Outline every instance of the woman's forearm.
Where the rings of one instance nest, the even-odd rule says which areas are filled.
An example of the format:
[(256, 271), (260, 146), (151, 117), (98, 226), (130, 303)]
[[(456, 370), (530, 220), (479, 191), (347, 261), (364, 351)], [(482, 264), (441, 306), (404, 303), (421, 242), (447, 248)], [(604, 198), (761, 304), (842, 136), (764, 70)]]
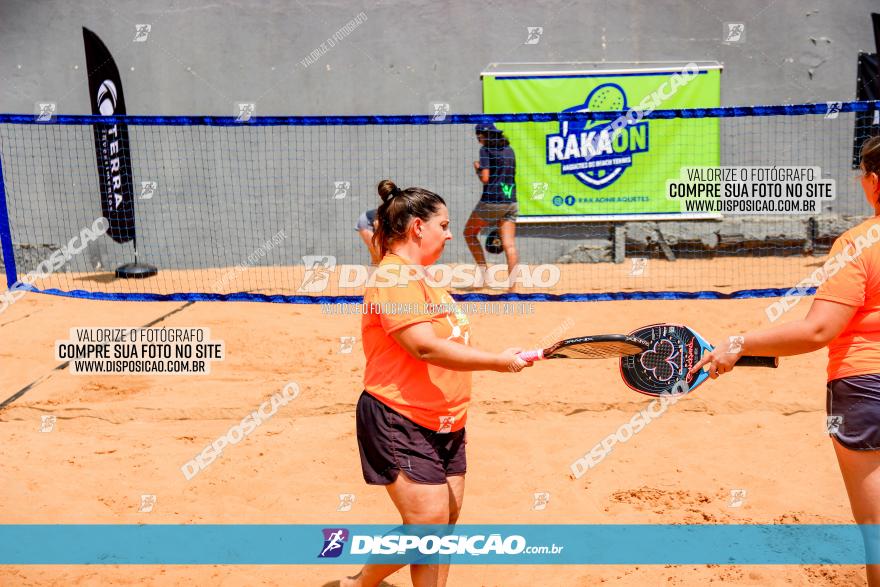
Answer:
[[(744, 337), (742, 345), (742, 354), (753, 356), (785, 356), (809, 353), (820, 349), (828, 344), (832, 337), (821, 324), (814, 324), (804, 319), (782, 324), (766, 330), (750, 333)], [(720, 341), (719, 344), (731, 345), (729, 341)]]
[(505, 370), (507, 366), (504, 358), (497, 353), (493, 353), (441, 338), (437, 338), (427, 345), (416, 349), (417, 358), (437, 366), (452, 370), (463, 371), (496, 370)]

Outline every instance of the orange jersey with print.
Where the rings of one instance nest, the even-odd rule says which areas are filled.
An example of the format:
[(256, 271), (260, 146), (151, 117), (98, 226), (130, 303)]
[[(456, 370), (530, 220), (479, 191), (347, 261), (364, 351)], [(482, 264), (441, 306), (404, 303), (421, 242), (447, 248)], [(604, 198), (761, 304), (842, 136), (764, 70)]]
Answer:
[(864, 374), (880, 373), (880, 218), (872, 218), (845, 232), (836, 240), (824, 265), (826, 281), (819, 286), (815, 298), (857, 307), (856, 313), (840, 334), (829, 345), (828, 380)]
[(470, 326), (466, 315), (454, 306), (454, 301), (446, 290), (429, 285), (408, 272), (403, 259), (395, 254), (386, 254), (373, 276), (375, 283), (367, 287), (364, 294), (365, 309), (362, 319), (362, 338), (366, 361), (364, 384), (366, 391), (397, 412), (419, 425), (435, 431), (450, 432), (461, 429), (466, 424), (467, 410), (471, 395), (471, 373), (446, 369), (414, 358), (392, 338), (391, 334), (414, 324), (424, 322), (430, 323), (437, 336), (465, 345), (469, 344)]

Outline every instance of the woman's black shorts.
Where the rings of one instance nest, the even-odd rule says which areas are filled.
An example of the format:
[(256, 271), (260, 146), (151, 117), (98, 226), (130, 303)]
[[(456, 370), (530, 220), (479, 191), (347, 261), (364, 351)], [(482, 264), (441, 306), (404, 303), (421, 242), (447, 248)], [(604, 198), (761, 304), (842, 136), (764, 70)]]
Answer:
[(360, 397), (357, 405), (356, 426), (358, 443), (364, 479), (370, 485), (388, 485), (395, 481), (400, 470), (404, 471), (407, 477), (414, 482), (426, 484), (444, 484), (449, 476), (464, 475), (466, 471), (466, 434), (464, 429), (449, 433), (438, 433), (414, 423), (364, 391)]
[(829, 433), (833, 436), (845, 447), (854, 450), (880, 450), (880, 374), (867, 374), (833, 380), (827, 384), (827, 426)]

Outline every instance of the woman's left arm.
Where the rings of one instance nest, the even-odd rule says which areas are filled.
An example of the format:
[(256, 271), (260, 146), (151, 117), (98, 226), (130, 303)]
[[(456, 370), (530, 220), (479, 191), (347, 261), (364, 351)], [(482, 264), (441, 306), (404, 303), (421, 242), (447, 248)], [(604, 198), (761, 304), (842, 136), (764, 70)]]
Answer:
[(714, 351), (705, 355), (689, 372), (694, 374), (708, 364), (710, 377), (714, 378), (731, 370), (740, 356), (785, 356), (809, 353), (824, 347), (843, 331), (859, 307), (816, 298), (805, 318), (790, 323), (782, 324), (766, 330), (727, 337), (721, 340)]

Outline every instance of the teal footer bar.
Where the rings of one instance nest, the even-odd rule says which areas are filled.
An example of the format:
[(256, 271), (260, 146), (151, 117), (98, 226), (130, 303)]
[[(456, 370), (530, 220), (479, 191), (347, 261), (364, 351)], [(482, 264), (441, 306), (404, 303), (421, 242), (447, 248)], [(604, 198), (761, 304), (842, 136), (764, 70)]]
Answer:
[(146, 564), (151, 565), (218, 564), (238, 565), (253, 564), (339, 564), (437, 562), (445, 564), (570, 564), (574, 565), (615, 564), (730, 564), (737, 565), (810, 564), (859, 565), (867, 563), (880, 564), (880, 526), (872, 525), (460, 525), (456, 526), (326, 525), (0, 525), (0, 564), (24, 565), (41, 564)]

